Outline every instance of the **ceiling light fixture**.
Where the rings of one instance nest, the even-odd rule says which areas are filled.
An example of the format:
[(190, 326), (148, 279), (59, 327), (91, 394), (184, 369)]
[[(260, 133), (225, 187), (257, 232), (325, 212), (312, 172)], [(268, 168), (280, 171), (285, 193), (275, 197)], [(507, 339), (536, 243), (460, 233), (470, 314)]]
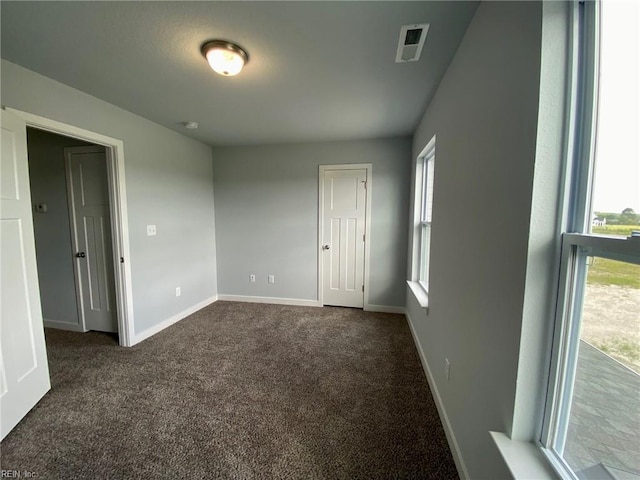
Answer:
[(201, 47), (201, 51), (203, 55), (207, 60), (213, 70), (218, 73), (225, 76), (232, 76), (237, 75), (248, 61), (249, 57), (246, 51), (236, 44), (222, 40), (211, 40), (204, 43)]

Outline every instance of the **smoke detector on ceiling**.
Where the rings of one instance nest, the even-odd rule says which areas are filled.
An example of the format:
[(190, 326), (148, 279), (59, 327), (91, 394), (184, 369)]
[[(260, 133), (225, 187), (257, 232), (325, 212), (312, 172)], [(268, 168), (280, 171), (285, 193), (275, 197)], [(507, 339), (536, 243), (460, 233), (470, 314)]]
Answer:
[(410, 62), (419, 60), (426, 38), (429, 28), (429, 24), (425, 23), (426, 24), (415, 24), (402, 26), (400, 31), (399, 42), (395, 62), (398, 63)]

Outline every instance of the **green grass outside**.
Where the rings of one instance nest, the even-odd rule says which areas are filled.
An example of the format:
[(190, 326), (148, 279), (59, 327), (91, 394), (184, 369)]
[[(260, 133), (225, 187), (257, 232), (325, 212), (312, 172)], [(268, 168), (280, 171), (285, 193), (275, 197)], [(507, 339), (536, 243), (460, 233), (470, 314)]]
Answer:
[[(628, 288), (640, 289), (640, 265), (616, 261), (600, 257), (594, 257), (592, 265), (588, 268), (587, 284), (612, 285)], [(626, 336), (624, 330), (607, 338), (596, 340), (586, 339), (597, 348), (607, 353), (640, 374), (640, 346), (635, 335)], [(640, 225), (609, 225), (601, 227), (593, 227), (593, 234), (619, 235), (626, 237), (630, 236), (632, 230), (640, 230)], [(637, 322), (632, 325), (627, 325), (631, 332), (638, 328)]]
[[(607, 259), (599, 257), (595, 257), (592, 264), (589, 268), (587, 283), (591, 284), (606, 285), (613, 285), (640, 289), (640, 265), (636, 265)], [(600, 227), (593, 227), (593, 233), (600, 234), (626, 236), (630, 236), (632, 230), (640, 230), (640, 225), (608, 225)]]
[(588, 268), (587, 284), (612, 285), (640, 289), (640, 265), (633, 264), (616, 261), (600, 257), (593, 257), (593, 264)]
[(599, 227), (592, 227), (592, 233), (597, 234), (624, 236), (626, 237), (630, 236), (633, 230), (640, 231), (640, 225), (607, 225)]

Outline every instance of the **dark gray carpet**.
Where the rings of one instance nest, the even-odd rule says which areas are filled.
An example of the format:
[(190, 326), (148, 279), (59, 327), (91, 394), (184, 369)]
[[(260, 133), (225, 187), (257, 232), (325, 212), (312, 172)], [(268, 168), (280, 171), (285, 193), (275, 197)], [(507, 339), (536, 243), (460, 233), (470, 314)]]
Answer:
[(107, 479), (144, 478), (317, 479), (458, 478), (439, 418), (404, 316), (337, 308), (314, 308), (218, 302), (134, 347), (120, 348), (112, 336), (93, 332), (83, 334), (53, 330), (46, 331), (52, 389), (2, 443), (2, 468), (34, 472), (39, 479)]

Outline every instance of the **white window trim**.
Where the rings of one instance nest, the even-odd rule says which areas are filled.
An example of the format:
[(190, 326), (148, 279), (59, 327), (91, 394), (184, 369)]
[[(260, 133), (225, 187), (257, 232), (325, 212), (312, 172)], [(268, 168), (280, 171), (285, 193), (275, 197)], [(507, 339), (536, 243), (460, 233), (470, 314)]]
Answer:
[(561, 281), (554, 333), (552, 366), (550, 375), (547, 405), (541, 442), (545, 452), (563, 479), (578, 479), (558, 451), (564, 450), (577, 363), (580, 336), (579, 331), (581, 315), (581, 300), (585, 286), (576, 279), (587, 274), (585, 257), (596, 256), (640, 265), (640, 237), (615, 237), (602, 235), (566, 233), (563, 236)]
[[(625, 238), (590, 234), (594, 172), (594, 159), (597, 112), (599, 33), (599, 2), (575, 2), (573, 8), (574, 28), (571, 36), (574, 47), (573, 69), (571, 102), (568, 106), (568, 117), (569, 132), (566, 153), (569, 160), (566, 172), (566, 202), (563, 208), (561, 262), (556, 312), (551, 349), (550, 372), (547, 387), (547, 397), (539, 442), (543, 452), (561, 479), (574, 480), (578, 478), (561, 454), (564, 449), (569, 418), (579, 342), (579, 331), (584, 284), (575, 280), (586, 275), (586, 256), (596, 256), (640, 264), (640, 238), (634, 237)], [(581, 32), (586, 36), (579, 39)], [(580, 60), (580, 70), (576, 69)]]
[[(566, 153), (567, 163), (565, 173), (565, 202), (562, 213), (562, 232), (584, 232), (588, 227), (593, 177), (596, 113), (594, 92), (597, 92), (597, 60), (596, 55), (598, 51), (597, 10), (596, 2), (592, 2), (593, 10), (576, 1), (572, 6), (571, 49), (572, 53), (570, 99), (567, 108), (568, 131)], [(560, 478), (568, 480), (578, 478), (555, 447), (563, 449), (568, 425), (570, 403), (575, 374), (579, 336), (574, 330), (578, 327), (581, 312), (573, 308), (576, 299), (582, 298), (583, 285), (576, 283), (575, 279), (584, 273), (585, 265), (578, 265), (576, 247), (566, 233), (562, 233), (560, 273), (556, 309), (553, 329), (546, 403), (541, 424), (540, 444), (543, 452)]]
[(422, 258), (422, 254), (425, 242), (431, 243), (432, 216), (433, 194), (433, 182), (435, 155), (435, 136), (429, 143), (426, 149), (426, 154), (418, 159), (422, 162), (422, 183), (420, 203), (421, 205), (420, 212), (419, 241), (420, 239), (419, 256), (419, 264), (418, 283), (428, 295), (429, 287), (430, 253), (427, 253), (426, 258)]
[[(411, 274), (411, 279), (407, 282), (420, 306), (428, 310), (428, 295), (429, 287), (428, 283), (429, 267), (429, 263), (428, 258), (426, 266), (422, 261), (423, 235), (424, 228), (432, 229), (432, 218), (428, 221), (424, 218), (425, 200), (424, 189), (426, 188), (429, 181), (426, 177), (427, 171), (427, 162), (435, 159), (435, 152), (436, 136), (434, 135), (417, 157), (416, 165), (414, 205), (413, 240), (413, 250)], [(424, 281), (423, 275), (426, 268), (427, 281)], [(433, 186), (432, 188), (432, 203), (433, 201)], [(432, 234), (429, 230), (429, 238)]]
[[(519, 413), (514, 413), (514, 425), (517, 420), (519, 428), (517, 434), (511, 432), (507, 434), (491, 432), (495, 445), (515, 479), (526, 479), (534, 477), (541, 479), (576, 479), (564, 461), (550, 449), (546, 448), (549, 443), (549, 410), (553, 405), (556, 380), (557, 350), (552, 351), (561, 335), (554, 331), (560, 327), (554, 312), (563, 311), (565, 291), (560, 286), (568, 286), (559, 280), (566, 277), (566, 262), (563, 256), (563, 237), (565, 246), (570, 240), (562, 236), (564, 232), (584, 231), (578, 221), (590, 209), (590, 205), (583, 206), (582, 211), (576, 210), (577, 200), (586, 198), (592, 183), (591, 166), (581, 162), (582, 170), (578, 172), (574, 166), (577, 159), (584, 159), (584, 148), (593, 145), (594, 133), (584, 128), (585, 120), (594, 119), (592, 105), (585, 105), (584, 93), (588, 90), (580, 82), (597, 78), (584, 67), (595, 68), (594, 57), (588, 58), (588, 52), (578, 51), (579, 41), (579, 2), (558, 3), (546, 2), (543, 6), (543, 54), (546, 47), (551, 53), (543, 63), (541, 79), (545, 81), (547, 88), (559, 78), (544, 73), (544, 68), (559, 67), (558, 63), (566, 61), (566, 91), (561, 105), (555, 104), (564, 111), (563, 132), (551, 138), (548, 134), (544, 138), (553, 140), (559, 151), (552, 149), (553, 155), (557, 154), (562, 165), (557, 177), (561, 185), (558, 195), (558, 215), (556, 233), (553, 238), (554, 247), (553, 262), (557, 267), (554, 278), (549, 277), (549, 286), (555, 285), (554, 293), (549, 296), (550, 315), (541, 318), (548, 318), (546, 348), (541, 344), (539, 348), (539, 361), (544, 364), (540, 371), (546, 375), (540, 388), (533, 388), (524, 381), (517, 388), (516, 408), (522, 409)], [(538, 424), (537, 432), (531, 432), (533, 436), (529, 437), (528, 422), (529, 418)], [(521, 352), (521, 358), (526, 366), (532, 352)], [(554, 44), (557, 34), (567, 39), (565, 44)], [(555, 89), (552, 95), (545, 95), (556, 100), (560, 97)], [(555, 54), (566, 54), (565, 59), (553, 58)], [(585, 58), (591, 61), (589, 66), (582, 62)], [(523, 411), (536, 410), (530, 416)], [(593, 113), (587, 119), (583, 112)], [(527, 396), (534, 393), (535, 398)]]
[[(567, 114), (568, 132), (566, 153), (567, 163), (565, 174), (565, 203), (562, 214), (562, 232), (588, 231), (591, 195), (593, 180), (596, 113), (594, 92), (597, 92), (597, 78), (598, 26), (596, 1), (590, 4), (596, 8), (585, 8), (584, 4), (575, 1), (572, 7), (572, 23), (571, 42), (572, 58), (571, 91)], [(560, 476), (565, 479), (576, 479), (569, 465), (551, 447), (559, 440), (563, 445), (568, 421), (568, 404), (573, 392), (565, 390), (565, 385), (573, 385), (577, 356), (570, 355), (577, 350), (577, 336), (573, 330), (577, 324), (574, 320), (577, 312), (570, 313), (574, 318), (568, 318), (568, 309), (583, 292), (573, 290), (574, 279), (587, 267), (575, 265), (576, 256), (575, 249), (566, 233), (562, 234), (560, 273), (556, 311), (554, 322), (546, 403), (542, 423), (540, 442), (544, 452)], [(563, 435), (562, 439), (557, 438), (558, 434)]]

